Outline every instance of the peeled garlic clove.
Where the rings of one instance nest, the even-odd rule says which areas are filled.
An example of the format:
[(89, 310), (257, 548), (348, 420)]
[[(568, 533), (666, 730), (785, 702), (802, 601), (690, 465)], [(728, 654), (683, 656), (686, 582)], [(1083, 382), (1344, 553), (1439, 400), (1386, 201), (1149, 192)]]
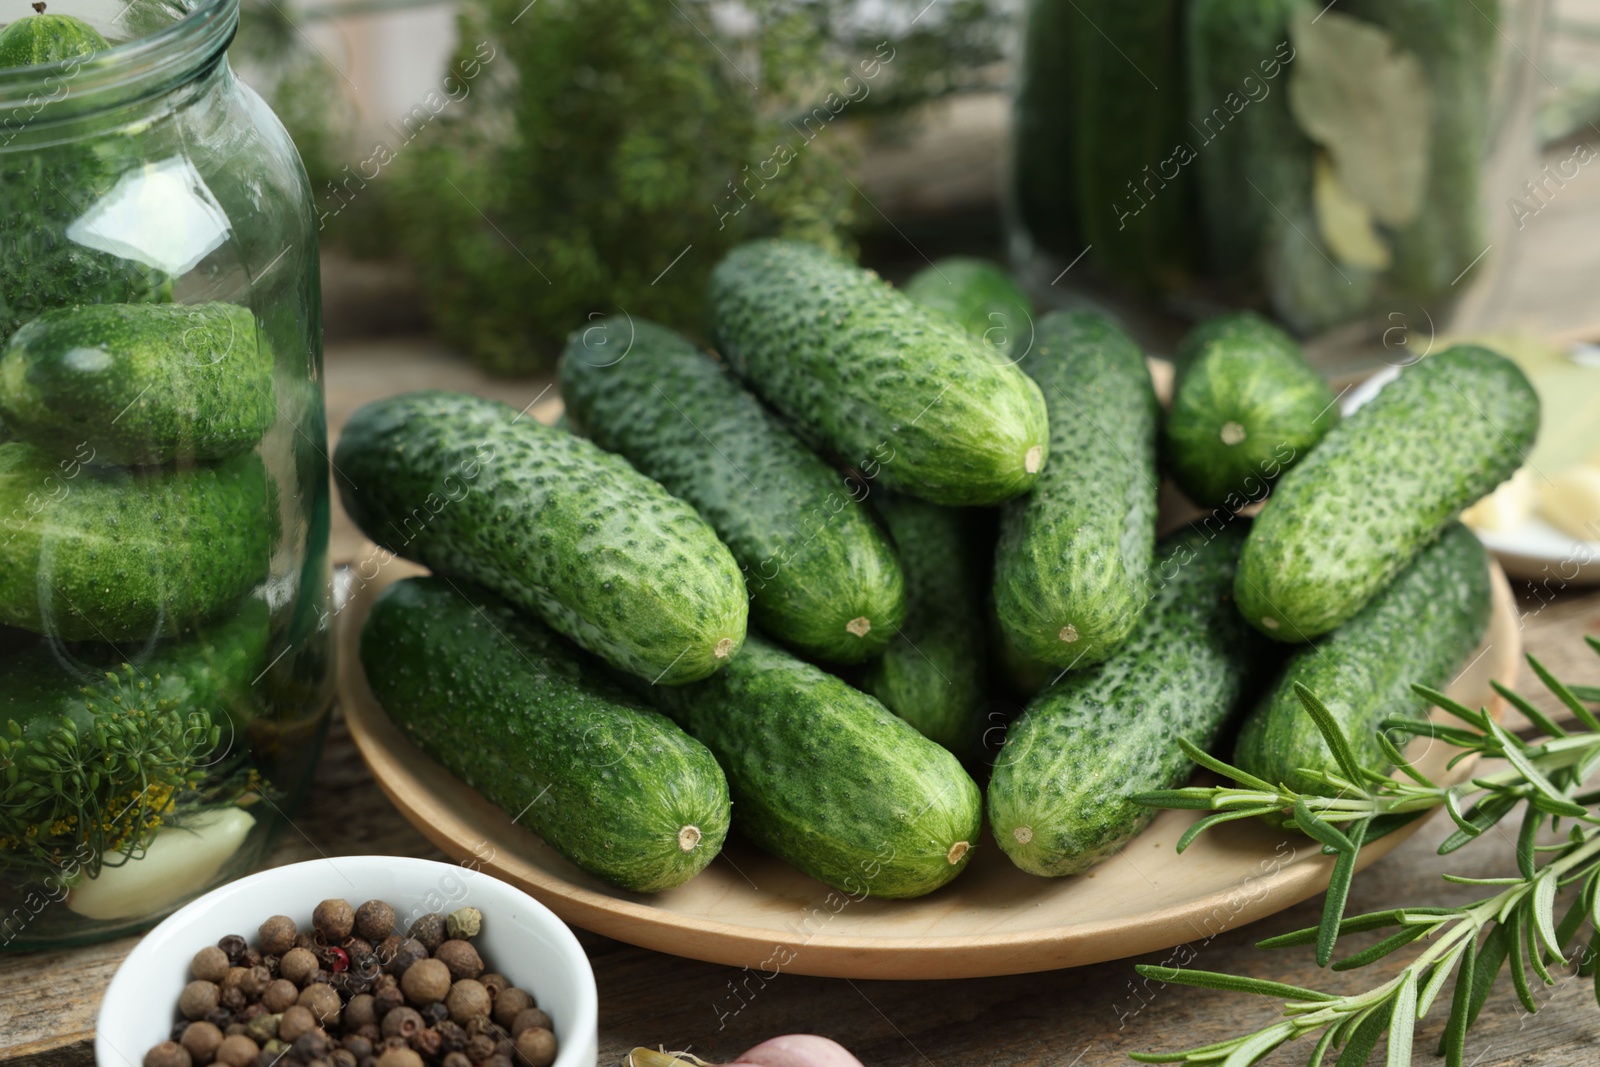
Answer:
[(1539, 489), (1539, 511), (1542, 516), (1565, 533), (1579, 540), (1600, 541), (1600, 468), (1588, 466), (1574, 466), (1551, 476)]
[(1462, 513), (1462, 520), (1476, 531), (1503, 532), (1520, 526), (1531, 516), (1535, 505), (1534, 477), (1529, 469), (1525, 467), (1518, 470), (1510, 479)]
[(236, 806), (198, 814), (181, 826), (168, 826), (158, 831), (141, 858), (129, 860), (116, 867), (104, 866), (97, 877), (80, 881), (65, 898), (69, 909), (92, 920), (114, 920), (154, 915), (207, 887), (226, 862), (237, 852), (256, 819)]

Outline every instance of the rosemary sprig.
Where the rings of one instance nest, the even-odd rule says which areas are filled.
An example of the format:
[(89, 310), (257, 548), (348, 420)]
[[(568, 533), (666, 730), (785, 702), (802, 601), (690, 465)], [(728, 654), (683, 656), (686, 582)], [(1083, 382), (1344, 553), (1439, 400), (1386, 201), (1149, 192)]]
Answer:
[[(1416, 691), (1462, 724), (1409, 719), (1388, 720), (1378, 742), (1403, 778), (1355, 764), (1347, 738), (1320, 700), (1301, 685), (1295, 691), (1326, 741), (1341, 772), (1316, 775), (1325, 791), (1308, 795), (1266, 782), (1186, 744), (1184, 749), (1200, 764), (1238, 784), (1159, 791), (1136, 798), (1151, 806), (1212, 811), (1183, 834), (1180, 851), (1208, 827), (1243, 817), (1279, 814), (1337, 856), (1319, 925), (1259, 942), (1262, 949), (1314, 944), (1318, 963), (1342, 971), (1366, 966), (1418, 940), (1428, 944), (1398, 975), (1364, 992), (1343, 996), (1239, 976), (1147, 965), (1137, 967), (1142, 975), (1162, 982), (1251, 993), (1280, 999), (1282, 1019), (1234, 1039), (1177, 1052), (1132, 1054), (1140, 1062), (1222, 1063), (1223, 1067), (1248, 1067), (1290, 1041), (1316, 1033), (1307, 1067), (1319, 1067), (1332, 1050), (1339, 1050), (1336, 1067), (1359, 1067), (1385, 1037), (1388, 1067), (1406, 1067), (1411, 1061), (1415, 1023), (1431, 1011), (1453, 973), (1455, 985), (1440, 1051), (1449, 1067), (1462, 1067), (1466, 1038), (1500, 970), (1509, 964), (1516, 995), (1529, 1013), (1539, 1010), (1528, 971), (1542, 984), (1553, 984), (1551, 965), (1564, 962), (1586, 924), (1591, 933), (1577, 961), (1579, 974), (1594, 978), (1597, 1001), (1600, 990), (1600, 820), (1588, 808), (1600, 795), (1583, 785), (1600, 765), (1600, 719), (1586, 704), (1600, 701), (1600, 688), (1565, 686), (1530, 655), (1533, 673), (1577, 720), (1577, 729), (1558, 726), (1524, 698), (1497, 684), (1496, 689), (1534, 723), (1537, 733), (1530, 741), (1506, 731), (1483, 710), (1472, 711), (1431, 688), (1415, 686)], [(1523, 801), (1527, 802), (1517, 840), (1517, 874), (1492, 880), (1445, 876), (1450, 882), (1488, 886), (1496, 891), (1466, 906), (1401, 908), (1346, 918), (1344, 910), (1360, 846), (1442, 805), (1457, 826), (1438, 851), (1449, 854), (1495, 825)], [(1505, 759), (1509, 769), (1442, 787), (1405, 759), (1391, 734), (1429, 737), (1459, 749), (1450, 766), (1471, 755)], [(1331, 962), (1340, 934), (1383, 929), (1394, 931), (1362, 951)], [(1564, 818), (1572, 823), (1558, 845), (1537, 844), (1542, 829), (1559, 829)], [(1556, 902), (1565, 892), (1571, 899), (1558, 922)], [(1600, 641), (1586, 636), (1589, 646), (1600, 654)]]

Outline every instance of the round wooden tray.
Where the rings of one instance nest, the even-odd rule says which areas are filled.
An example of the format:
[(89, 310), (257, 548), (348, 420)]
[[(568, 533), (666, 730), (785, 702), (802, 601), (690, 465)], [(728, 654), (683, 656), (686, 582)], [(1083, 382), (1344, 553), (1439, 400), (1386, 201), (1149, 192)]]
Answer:
[[(721, 856), (687, 885), (652, 896), (615, 889), (578, 869), (411, 744), (388, 719), (368, 687), (357, 653), (360, 628), (374, 597), (390, 582), (423, 570), (375, 551), (355, 566), (356, 588), (338, 620), (342, 706), (355, 741), (380, 786), (402, 814), (448, 855), (526, 890), (571, 924), (637, 945), (673, 954), (761, 971), (878, 979), (974, 977), (1028, 972), (1094, 963), (1202, 939), (1285, 908), (1324, 889), (1331, 863), (1309, 839), (1250, 821), (1225, 824), (1201, 836), (1181, 857), (1172, 845), (1199, 813), (1166, 811), (1115, 857), (1085, 876), (1045, 880), (1017, 870), (987, 836), (962, 877), (927, 897), (909, 901), (851, 900), (733, 837)], [(1514, 682), (1522, 650), (1514, 605), (1504, 573), (1493, 563), (1493, 615), (1484, 642), (1447, 692), (1468, 706), (1500, 707), (1488, 681)], [(1441, 746), (1420, 756), (1419, 765), (1436, 780), (1457, 781), (1471, 772), (1467, 760), (1447, 775), (1448, 752)], [(1359, 864), (1368, 865), (1398, 845), (1421, 821), (1362, 850)]]

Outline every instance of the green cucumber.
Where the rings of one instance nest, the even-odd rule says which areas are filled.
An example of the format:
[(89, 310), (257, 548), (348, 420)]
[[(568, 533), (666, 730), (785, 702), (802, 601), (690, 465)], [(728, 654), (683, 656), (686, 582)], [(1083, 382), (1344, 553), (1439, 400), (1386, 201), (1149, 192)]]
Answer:
[(803, 243), (773, 240), (752, 242), (735, 249), (714, 269), (707, 298), (711, 325), (719, 351), (738, 374), (812, 444), (827, 449), (880, 483), (943, 505), (986, 505), (1012, 498), (1030, 489), (1047, 458), (1046, 408), (1036, 386), (1021, 372), (990, 354), (945, 317), (918, 304), (873, 274)]
[(1155, 539), (1158, 406), (1144, 357), (1137, 344), (1102, 315), (1091, 312), (1056, 312), (1039, 321), (1034, 349), (1021, 364), (1039, 383), (1049, 403), (1051, 463), (1030, 496), (1009, 506), (1003, 515), (994, 576), (994, 607), (1004, 633), (1017, 654), (1058, 667), (1088, 667), (1107, 659), (1132, 630), (1147, 599), (1146, 589)]
[(743, 653), (713, 678), (692, 687), (648, 687), (647, 698), (713, 751), (728, 776), (738, 831), (819, 881), (853, 895), (906, 899), (926, 894), (951, 881), (966, 866), (981, 826), (981, 800), (978, 789), (954, 757), (874, 699), (753, 635)]
[(1459, 344), (1408, 367), (1368, 403), (1331, 430), (1314, 450), (1279, 481), (1247, 540), (1236, 581), (1235, 598), (1246, 618), (1272, 637), (1291, 642), (1311, 640), (1348, 621), (1428, 545), (1454, 516), (1506, 479), (1524, 462), (1539, 429), (1539, 397), (1516, 364), (1483, 347)]
[(56, 455), (71, 455), (83, 444), (94, 450), (97, 462), (125, 465), (166, 463), (179, 459), (218, 460), (255, 447), (275, 419), (272, 352), (258, 337), (255, 319), (248, 309), (224, 302), (193, 306), (150, 304), (103, 304), (46, 311), (13, 334), (0, 355), (0, 412), (15, 435)]
[(1298, 345), (1287, 334), (1252, 312), (1224, 316), (1202, 327), (1211, 339), (1182, 347), (1198, 351), (1178, 365), (1172, 405), (1163, 426), (1165, 464), (1184, 493), (1198, 506), (1237, 508), (1263, 498), (1268, 485), (1309, 451), (1340, 418), (1334, 392), (1306, 361)]
[(42, 4), (35, 6), (39, 13), (22, 17), (8, 24), (0, 32), (0, 69), (20, 68), (84, 57), (107, 50), (110, 46), (102, 35), (90, 24), (73, 16), (45, 13)]
[(906, 574), (907, 608), (905, 621), (882, 656), (868, 666), (860, 687), (930, 738), (959, 755), (966, 755), (977, 740), (985, 696), (985, 642), (981, 588), (968, 514), (904, 496), (881, 495), (877, 503), (892, 536)]
[(332, 461), (345, 509), (365, 534), (383, 547), (446, 574), (465, 577), (487, 587), (623, 671), (669, 686), (703, 678), (728, 662), (744, 641), (749, 604), (738, 566), (710, 526), (687, 504), (590, 441), (540, 424), (503, 404), (460, 393), (421, 391), (377, 401), (358, 410), (346, 425)]
[(1296, 650), (1273, 687), (1248, 715), (1235, 742), (1234, 765), (1269, 782), (1313, 793), (1327, 788), (1316, 772), (1342, 774), (1319, 731), (1295, 694), (1294, 683), (1306, 685), (1324, 704), (1342, 728), (1360, 764), (1377, 769), (1389, 765), (1376, 736), (1384, 719), (1395, 717), (1426, 718), (1427, 702), (1411, 691), (1412, 682), (1444, 689), (1485, 632), (1490, 608), (1488, 556), (1478, 539), (1460, 523), (1454, 523), (1351, 619), (1312, 646)]
[(1148, 824), (1155, 812), (1131, 800), (1137, 792), (1181, 786), (1195, 768), (1175, 742), (1182, 737), (1206, 749), (1213, 745), (1242, 696), (1261, 641), (1236, 613), (1228, 596), (1243, 536), (1240, 519), (1212, 533), (1195, 526), (1164, 539), (1158, 551), (1156, 591), (1135, 632), (1110, 659), (1089, 670), (1070, 673), (1038, 694), (1008, 730), (987, 790), (987, 805), (995, 839), (1020, 869), (1044, 876), (1076, 875), (1110, 856)]
[(992, 261), (973, 257), (953, 256), (941, 259), (914, 275), (905, 285), (904, 292), (918, 303), (944, 313), (998, 354), (1001, 359), (1020, 359), (1029, 349), (1032, 336), (1032, 303), (1008, 273)]
[(547, 628), (518, 614), (504, 601), (476, 588), (460, 591), (448, 578), (430, 577), (396, 581), (375, 600), (361, 633), (360, 658), (374, 695), (401, 730), (427, 753), (579, 867), (611, 883), (636, 892), (656, 892), (684, 884), (719, 853), (730, 822), (727, 780), (709, 752), (662, 716), (639, 705)]
[(211, 467), (131, 470), (88, 466), (89, 453), (57, 461), (21, 441), (0, 445), (0, 622), (69, 640), (121, 641), (150, 638), (227, 609), (267, 575), (280, 530), (276, 493), (259, 456), (249, 452)]
[(1077, 28), (1076, 13), (1058, 0), (1028, 0), (1012, 115), (1011, 204), (1019, 222), (1035, 246), (1061, 257), (1077, 256), (1083, 249), (1077, 202), (1066, 187), (1077, 170), (1073, 160), (1075, 132), (1077, 70), (1061, 58), (1069, 52)]
[[(743, 570), (755, 621), (764, 631), (811, 657), (835, 663), (857, 663), (884, 651), (905, 618), (905, 586), (893, 547), (864, 504), (853, 496), (842, 477), (813, 454), (719, 364), (675, 332), (653, 324), (616, 317), (572, 334), (560, 365), (561, 396), (597, 445), (618, 453), (673, 494), (695, 506), (724, 541)], [(631, 338), (626, 356), (620, 359), (591, 339), (610, 336)]]

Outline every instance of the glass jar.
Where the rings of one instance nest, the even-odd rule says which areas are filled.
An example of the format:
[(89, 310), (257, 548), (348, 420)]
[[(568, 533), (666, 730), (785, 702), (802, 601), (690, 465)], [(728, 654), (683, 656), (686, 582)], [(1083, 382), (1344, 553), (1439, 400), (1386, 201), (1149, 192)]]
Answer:
[(1357, 370), (1350, 360), (1404, 362), (1440, 333), (1495, 325), (1499, 274), (1521, 222), (1516, 209), (1527, 181), (1542, 184), (1533, 119), (1539, 73), (1534, 64), (1546, 0), (1342, 0), (1334, 5), (1293, 0), (1030, 1), (1015, 109), (1010, 225), (1013, 257), (1046, 303), (1085, 301), (1111, 306), (1154, 351), (1163, 352), (1196, 320), (1232, 307), (1266, 310), (1307, 342), (1308, 353), (1329, 370)]
[[(233, 75), (224, 52), (237, 27), (237, 0), (52, 1), (47, 16), (74, 15), (81, 23), (28, 23), (20, 51), (0, 35), (0, 53), (69, 57), (0, 70), (0, 611), (0, 948), (39, 947), (103, 939), (149, 925), (188, 899), (256, 865), (309, 786), (330, 709), (328, 487), (316, 230), (309, 188), (293, 144), (260, 98)], [(26, 23), (30, 4), (3, 0), (0, 21)]]

